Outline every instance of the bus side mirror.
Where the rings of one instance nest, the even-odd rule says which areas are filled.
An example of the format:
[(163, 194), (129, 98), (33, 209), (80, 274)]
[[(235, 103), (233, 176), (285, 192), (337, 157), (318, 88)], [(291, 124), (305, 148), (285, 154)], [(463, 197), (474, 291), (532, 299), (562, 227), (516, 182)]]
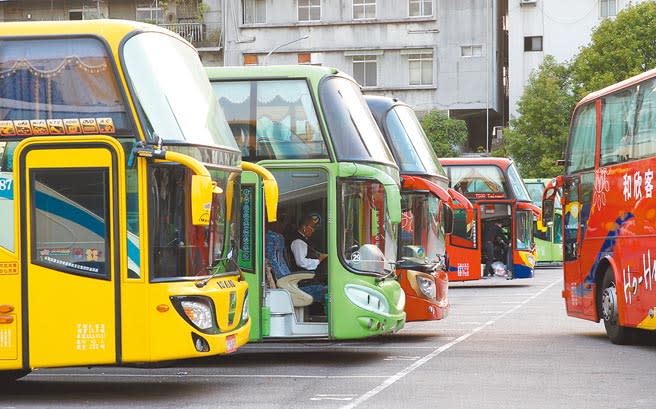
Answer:
[(191, 180), (191, 207), (192, 225), (208, 226), (210, 222), (210, 218), (212, 202), (212, 198), (215, 188), (215, 186), (210, 176), (194, 174)]
[(449, 234), (453, 232), (453, 213), (452, 209), (448, 206), (447, 205), (443, 205), (443, 215), (444, 215), (442, 219), (443, 225), (443, 227), (445, 234)]
[(551, 223), (553, 223), (554, 213), (554, 201), (553, 197), (548, 199), (544, 199), (542, 205), (542, 223), (545, 227)]

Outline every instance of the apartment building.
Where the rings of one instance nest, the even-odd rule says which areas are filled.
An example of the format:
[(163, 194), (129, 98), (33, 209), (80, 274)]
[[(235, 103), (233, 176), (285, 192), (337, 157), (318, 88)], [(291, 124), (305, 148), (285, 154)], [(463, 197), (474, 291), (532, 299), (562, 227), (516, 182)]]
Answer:
[(523, 93), (531, 72), (540, 66), (546, 55), (553, 55), (559, 63), (569, 61), (578, 54), (579, 48), (589, 44), (593, 30), (603, 19), (612, 18), (631, 3), (636, 4), (645, 0), (508, 0), (508, 17), (509, 101), (508, 110), (511, 117), (517, 117), (517, 103)]
[(434, 109), (446, 111), (452, 117), (466, 120), (469, 128), (471, 149), (481, 146), (486, 147), (493, 127), (502, 124), (504, 103), (502, 69), (505, 52), (502, 25), (505, 1), (491, 0), (234, 0), (223, 2), (225, 32), (223, 41), (225, 65), (239, 65), (316, 64), (335, 67), (353, 76), (364, 88), (365, 93), (397, 97), (412, 106), (420, 115)]

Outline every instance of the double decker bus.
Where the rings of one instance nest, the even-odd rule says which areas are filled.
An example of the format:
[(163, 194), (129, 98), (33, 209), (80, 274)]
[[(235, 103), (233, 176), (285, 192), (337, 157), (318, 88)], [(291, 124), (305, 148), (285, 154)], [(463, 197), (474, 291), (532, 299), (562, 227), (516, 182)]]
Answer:
[[(537, 254), (537, 266), (560, 265), (562, 262), (562, 209), (558, 198), (555, 203), (553, 222), (541, 230), (537, 225), (537, 219), (534, 225), (534, 238)], [(537, 206), (542, 207), (542, 196), (547, 184), (552, 179), (542, 178), (532, 178), (523, 180), (533, 203)]]
[[(488, 252), (492, 252), (491, 258), (494, 262), (494, 277), (502, 276), (507, 279), (526, 278), (533, 278), (536, 259), (536, 252), (533, 237), (534, 220), (541, 222), (540, 209), (532, 203), (529, 195), (512, 160), (507, 158), (489, 157), (463, 157), (459, 158), (440, 158), (439, 161), (448, 173), (451, 187), (469, 199), (473, 204), (477, 214), (476, 232), (477, 242), (481, 249), (481, 263), (485, 264), (488, 257)], [(502, 231), (502, 237), (497, 237), (492, 246), (486, 246), (485, 243), (488, 239), (485, 233), (492, 223), (497, 224)], [(463, 275), (456, 278), (458, 280), (475, 280), (481, 278), (481, 269), (474, 274)]]
[(556, 178), (545, 190), (543, 197), (545, 221), (552, 220), (558, 193), (562, 194), (563, 228), (563, 241), (564, 297), (568, 315), (597, 322), (602, 319), (608, 336), (613, 343), (622, 344), (630, 342), (644, 330), (656, 330), (656, 250), (652, 253), (656, 228), (654, 216), (653, 179), (656, 151), (656, 70), (651, 70), (590, 94), (578, 103), (573, 112), (565, 160), (564, 174)]
[[(378, 96), (365, 96), (367, 103), (375, 118), (400, 169), (402, 181), (401, 201), (402, 219), (399, 235), (397, 275), (406, 295), (406, 312), (408, 321), (423, 320), (437, 320), (445, 318), (449, 312), (448, 289), (449, 278), (448, 269), (449, 264), (468, 265), (472, 259), (479, 265), (480, 253), (470, 240), (467, 246), (452, 250), (449, 246), (454, 212), (458, 221), (466, 222), (466, 210), (472, 208), (471, 203), (463, 196), (448, 187), (448, 178), (432, 148), (412, 108), (396, 99)], [(458, 251), (471, 253), (460, 253), (452, 257)]]
[(189, 43), (173, 33), (151, 25), (115, 20), (97, 20), (81, 22), (0, 23), (0, 378), (18, 378), (34, 368), (143, 363), (232, 352), (248, 341), (249, 328), (247, 283), (241, 279), (236, 256), (238, 224), (240, 152), (220, 110), (196, 52)]
[[(280, 189), (278, 224), (263, 226), (263, 210), (258, 181), (247, 172), (242, 176), (242, 234), (252, 238), (253, 246), (244, 245), (240, 250), (240, 262), (250, 286), (251, 315), (253, 322), (251, 339), (309, 337), (353, 339), (397, 331), (405, 324), (405, 295), (394, 275), (397, 250), (397, 230), (401, 219), (399, 170), (364, 100), (359, 86), (352, 78), (332, 68), (308, 66), (209, 68), (208, 73), (218, 99), (246, 161), (258, 163), (274, 175)], [(313, 231), (308, 249), (324, 259), (316, 270), (292, 267), (299, 261), (291, 246), (305, 228)], [(313, 222), (311, 227), (303, 225), (308, 218)], [(304, 279), (315, 279), (310, 284)]]

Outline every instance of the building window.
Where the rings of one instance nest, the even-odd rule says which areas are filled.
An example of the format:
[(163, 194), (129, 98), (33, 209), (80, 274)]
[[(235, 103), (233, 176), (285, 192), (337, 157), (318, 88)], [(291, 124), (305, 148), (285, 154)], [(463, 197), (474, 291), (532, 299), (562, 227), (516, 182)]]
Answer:
[(376, 0), (353, 0), (353, 19), (372, 19), (376, 18)]
[(258, 59), (256, 54), (244, 54), (243, 57), (243, 61), (244, 65), (257, 65), (258, 63)]
[(298, 0), (298, 21), (321, 21), (321, 11), (320, 0)]
[(427, 52), (423, 52), (411, 53), (407, 55), (409, 64), (409, 85), (433, 85), (433, 54), (431, 50)]
[(299, 53), (297, 57), (297, 60), (298, 64), (311, 64), (311, 53)]
[(524, 51), (542, 51), (543, 49), (543, 37), (541, 36), (532, 36), (530, 37), (524, 37)]
[(461, 46), (461, 56), (464, 57), (478, 57), (482, 56), (482, 45), (470, 45), (468, 46)]
[(266, 23), (266, 0), (243, 0), (243, 23), (247, 24)]
[(433, 12), (433, 0), (409, 0), (409, 17), (423, 17), (432, 16)]
[(617, 0), (600, 0), (599, 5), (600, 3), (600, 17), (608, 17), (615, 16), (617, 13)]
[(142, 3), (137, 5), (136, 9), (136, 13), (135, 20), (152, 23), (159, 23), (163, 21), (163, 11), (162, 7), (156, 6), (152, 3)]
[(365, 87), (373, 87), (377, 86), (377, 56), (373, 55), (361, 55), (357, 56), (353, 56), (353, 75), (355, 80), (361, 85)]

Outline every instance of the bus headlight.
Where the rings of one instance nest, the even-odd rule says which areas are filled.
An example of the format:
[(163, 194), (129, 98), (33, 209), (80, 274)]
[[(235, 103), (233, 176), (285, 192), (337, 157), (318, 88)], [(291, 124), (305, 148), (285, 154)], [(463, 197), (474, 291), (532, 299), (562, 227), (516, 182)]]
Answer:
[(204, 333), (219, 333), (218, 328), (215, 324), (213, 305), (209, 298), (196, 296), (192, 297), (182, 297), (171, 297), (173, 304), (178, 312), (185, 320)]
[(241, 317), (241, 323), (245, 323), (248, 320), (249, 316), (249, 304), (248, 291), (246, 291)]
[(364, 286), (349, 284), (345, 286), (345, 292), (349, 300), (354, 304), (359, 307), (372, 312), (380, 314), (389, 314), (389, 305), (387, 300), (382, 293)]
[(419, 288), (423, 295), (431, 299), (436, 299), (436, 286), (434, 280), (423, 276), (417, 275), (416, 278)]

